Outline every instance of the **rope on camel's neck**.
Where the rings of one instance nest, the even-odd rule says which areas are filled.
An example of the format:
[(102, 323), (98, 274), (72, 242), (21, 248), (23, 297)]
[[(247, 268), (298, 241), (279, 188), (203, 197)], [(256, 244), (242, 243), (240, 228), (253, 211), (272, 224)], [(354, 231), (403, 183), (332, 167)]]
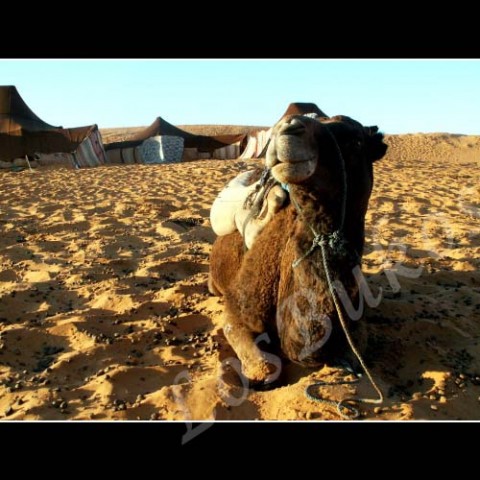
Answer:
[[(297, 268), (303, 260), (309, 256), (319, 246), (321, 250), (322, 262), (328, 285), (341, 326), (351, 349), (367, 376), (371, 384), (378, 395), (378, 399), (362, 398), (357, 399), (358, 402), (372, 404), (382, 404), (384, 400), (382, 392), (373, 378), (360, 353), (356, 347), (352, 339), (334, 286), (330, 267), (328, 263), (328, 256), (327, 245), (332, 252), (338, 255), (344, 255), (346, 251), (343, 233), (346, 213), (347, 191), (347, 177), (345, 161), (341, 151), (335, 138), (331, 131), (326, 126), (326, 129), (333, 141), (340, 163), (343, 187), (341, 203), (341, 212), (339, 226), (337, 230), (327, 235), (318, 233), (311, 224), (306, 221), (300, 206), (294, 197), (290, 188), (287, 189), (290, 193), (290, 198), (300, 217), (307, 224), (313, 235), (312, 245), (306, 253), (292, 263), (292, 268)], [(353, 412), (353, 418), (359, 417), (359, 412), (347, 402), (355, 400), (353, 399), (345, 399), (339, 402), (333, 402), (336, 405), (338, 413), (344, 418), (352, 418), (342, 412), (342, 408)], [(328, 404), (332, 404), (332, 401), (315, 395), (311, 392), (312, 387), (330, 385), (326, 382), (316, 382), (306, 388), (305, 393), (308, 398), (312, 400)]]

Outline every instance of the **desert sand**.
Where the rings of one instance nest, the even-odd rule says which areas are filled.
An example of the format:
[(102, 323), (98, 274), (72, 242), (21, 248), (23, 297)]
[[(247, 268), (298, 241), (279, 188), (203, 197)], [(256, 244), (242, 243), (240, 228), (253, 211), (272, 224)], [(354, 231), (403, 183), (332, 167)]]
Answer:
[[(336, 381), (345, 378), (343, 370), (331, 366), (310, 370), (287, 364), (284, 385), (269, 391), (244, 389), (235, 373), (236, 361), (221, 329), (222, 300), (207, 293), (208, 258), (215, 236), (209, 225), (209, 207), (220, 190), (231, 178), (255, 162), (204, 160), (175, 165), (144, 165), (107, 166), (91, 169), (41, 168), (34, 171), (0, 172), (0, 420), (106, 420), (110, 419), (149, 420), (339, 420), (335, 408), (306, 399), (304, 388), (315, 380)], [(365, 319), (370, 337), (366, 360), (387, 398), (382, 408), (360, 404), (361, 420), (439, 420), (480, 419), (480, 137), (438, 134), (386, 136), (390, 149), (386, 157), (375, 165), (375, 185), (368, 213), (364, 272), (374, 295), (382, 288), (382, 300), (376, 308), (368, 308)], [(356, 386), (342, 385), (322, 389), (322, 394), (329, 399), (374, 395), (365, 377)]]

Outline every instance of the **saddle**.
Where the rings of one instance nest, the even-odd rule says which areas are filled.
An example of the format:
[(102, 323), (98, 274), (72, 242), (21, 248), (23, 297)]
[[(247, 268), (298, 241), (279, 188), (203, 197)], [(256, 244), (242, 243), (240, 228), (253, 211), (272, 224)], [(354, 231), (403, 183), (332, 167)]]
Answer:
[(254, 169), (237, 175), (219, 194), (212, 205), (210, 216), (211, 226), (217, 235), (226, 235), (238, 230), (242, 236), (247, 249), (251, 248), (255, 240), (272, 218), (284, 205), (288, 197), (287, 193), (282, 187), (270, 174), (270, 170)]

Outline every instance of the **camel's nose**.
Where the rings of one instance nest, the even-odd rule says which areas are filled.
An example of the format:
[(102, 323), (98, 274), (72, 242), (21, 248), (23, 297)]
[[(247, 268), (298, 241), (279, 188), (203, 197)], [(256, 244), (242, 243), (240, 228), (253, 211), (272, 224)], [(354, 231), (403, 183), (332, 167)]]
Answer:
[(286, 120), (284, 124), (280, 127), (279, 134), (282, 135), (301, 135), (305, 133), (306, 127), (304, 123), (298, 118), (292, 118), (287, 120)]

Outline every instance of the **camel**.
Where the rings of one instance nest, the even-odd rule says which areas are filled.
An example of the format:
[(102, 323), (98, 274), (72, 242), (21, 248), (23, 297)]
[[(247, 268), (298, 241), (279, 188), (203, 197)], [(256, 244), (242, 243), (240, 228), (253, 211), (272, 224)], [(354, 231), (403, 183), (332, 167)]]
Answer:
[[(354, 306), (359, 302), (359, 289), (354, 273), (360, 264), (364, 246), (365, 217), (373, 185), (373, 163), (385, 155), (387, 147), (377, 127), (366, 127), (346, 116), (310, 118), (302, 115), (291, 115), (283, 118), (275, 125), (265, 162), (273, 179), (289, 193), (287, 203), (271, 217), (248, 250), (244, 248), (243, 239), (238, 231), (216, 237), (210, 257), (209, 286), (211, 293), (224, 297), (223, 332), (242, 364), (242, 374), (253, 384), (268, 384), (279, 377), (278, 358), (273, 352), (288, 360), (311, 367), (334, 358), (348, 356), (344, 332), (340, 328), (337, 310), (324, 266), (334, 280), (336, 291), (343, 290)], [(352, 336), (357, 341), (365, 340), (362, 322), (347, 318), (344, 306), (340, 305)], [(260, 350), (258, 342), (268, 334), (269, 351)]]

